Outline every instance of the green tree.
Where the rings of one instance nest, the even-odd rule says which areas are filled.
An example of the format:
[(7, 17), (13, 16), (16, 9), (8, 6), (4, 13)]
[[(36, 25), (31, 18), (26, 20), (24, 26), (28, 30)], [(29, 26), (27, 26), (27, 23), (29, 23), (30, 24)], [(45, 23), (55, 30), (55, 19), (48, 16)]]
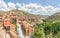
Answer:
[(52, 32), (51, 34), (52, 30), (51, 27), (52, 29), (52, 21), (45, 21), (42, 25), (44, 26), (44, 30), (45, 36), (46, 38), (50, 37), (48, 38), (52, 38)]
[(43, 30), (43, 26), (40, 24), (36, 24), (34, 29), (33, 38), (44, 38), (45, 36), (43, 35), (45, 35)]
[(60, 32), (60, 22), (56, 22), (52, 24), (52, 29), (53, 37), (57, 38), (54, 36), (56, 36), (60, 35), (57, 33)]
[(33, 38), (49, 38), (47, 37), (52, 38), (60, 38), (60, 22), (55, 22), (55, 23), (52, 21), (44, 21), (44, 22), (40, 24), (36, 24), (34, 27), (34, 29)]

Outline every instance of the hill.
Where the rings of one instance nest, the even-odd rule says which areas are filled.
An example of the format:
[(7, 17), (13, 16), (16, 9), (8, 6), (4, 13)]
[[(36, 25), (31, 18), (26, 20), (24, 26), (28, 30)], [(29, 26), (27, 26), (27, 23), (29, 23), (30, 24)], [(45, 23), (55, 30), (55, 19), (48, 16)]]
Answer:
[(60, 21), (60, 12), (58, 12), (46, 18), (47, 20), (56, 21)]
[(46, 19), (49, 15), (36, 15), (42, 19)]
[[(5, 11), (7, 12), (1, 11), (0, 10), (0, 14), (7, 14), (7, 15), (11, 13), (14, 13), (20, 16), (21, 17), (26, 17), (24, 18), (29, 19), (32, 20), (27, 22), (31, 22), (34, 23), (38, 22), (42, 22), (41, 18), (36, 15), (30, 14), (28, 12), (21, 10), (14, 9), (16, 10)], [(33, 22), (33, 20), (34, 20), (34, 21)]]

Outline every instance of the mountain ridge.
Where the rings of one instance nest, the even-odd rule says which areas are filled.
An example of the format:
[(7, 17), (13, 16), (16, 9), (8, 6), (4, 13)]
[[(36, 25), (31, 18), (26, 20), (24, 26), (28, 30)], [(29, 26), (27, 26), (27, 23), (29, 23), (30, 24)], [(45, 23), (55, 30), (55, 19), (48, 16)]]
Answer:
[(60, 12), (58, 12), (46, 18), (48, 20), (55, 21), (59, 21), (60, 19)]

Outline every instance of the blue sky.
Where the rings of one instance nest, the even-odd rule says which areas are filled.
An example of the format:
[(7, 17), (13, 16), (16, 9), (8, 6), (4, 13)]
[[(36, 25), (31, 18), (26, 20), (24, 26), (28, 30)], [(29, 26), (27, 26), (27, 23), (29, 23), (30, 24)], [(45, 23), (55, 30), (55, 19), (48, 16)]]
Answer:
[(60, 1), (60, 0), (3, 0), (6, 2), (10, 2), (17, 3), (18, 2), (22, 4), (24, 3), (25, 4), (31, 3), (35, 3), (39, 4), (43, 6), (51, 5), (55, 7), (59, 7)]
[[(57, 12), (60, 12), (60, 0), (0, 0), (3, 2), (0, 2), (0, 6), (4, 9), (1, 10), (6, 10), (6, 9), (10, 10), (15, 9), (23, 10), (28, 12), (32, 14), (36, 14), (45, 15), (51, 15)], [(2, 6), (2, 4), (3, 4), (3, 5)], [(18, 7), (19, 8), (17, 8), (17, 7)]]

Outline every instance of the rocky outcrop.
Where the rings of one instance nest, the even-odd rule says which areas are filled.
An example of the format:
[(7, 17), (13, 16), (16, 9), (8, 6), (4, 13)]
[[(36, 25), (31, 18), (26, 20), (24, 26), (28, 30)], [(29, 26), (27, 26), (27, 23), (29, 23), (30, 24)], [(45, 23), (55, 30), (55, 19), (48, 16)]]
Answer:
[(31, 36), (34, 30), (34, 28), (32, 24), (30, 24), (26, 21), (19, 21), (21, 22), (18, 21), (19, 24), (21, 24), (23, 29), (26, 36)]
[(33, 32), (33, 25), (28, 22), (28, 21), (32, 21), (35, 22), (36, 21), (34, 17), (31, 18), (20, 16), (16, 14), (10, 13), (12, 14), (6, 15), (0, 15), (0, 21), (2, 24), (2, 25), (7, 33), (9, 34), (11, 38), (17, 38), (17, 34), (18, 36), (16, 29), (17, 28), (16, 25), (12, 24), (11, 23), (12, 18), (17, 24), (17, 21), (21, 21), (19, 23), (21, 24), (22, 28), (22, 29), (24, 32), (25, 36), (31, 36)]

